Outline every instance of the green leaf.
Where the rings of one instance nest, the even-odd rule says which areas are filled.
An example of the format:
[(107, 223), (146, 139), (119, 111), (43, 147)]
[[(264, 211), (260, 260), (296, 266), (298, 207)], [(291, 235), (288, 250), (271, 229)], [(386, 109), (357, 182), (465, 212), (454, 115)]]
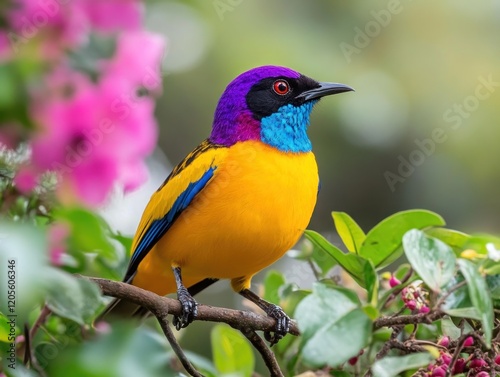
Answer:
[(240, 332), (233, 329), (226, 325), (216, 325), (211, 332), (211, 341), (214, 363), (221, 376), (232, 376), (251, 377), (254, 370), (255, 359), (250, 345)]
[(85, 342), (74, 345), (61, 345), (56, 348), (57, 354), (48, 362), (47, 375), (53, 377), (68, 377), (69, 373), (73, 377), (110, 377), (133, 376), (164, 377), (171, 377), (178, 376), (177, 372), (172, 371), (169, 366), (171, 354), (169, 346), (164, 337), (144, 327), (138, 327), (132, 323), (114, 323), (110, 332)]
[(397, 213), (384, 219), (369, 231), (359, 251), (359, 255), (366, 259), (370, 259), (377, 269), (385, 267), (400, 257), (402, 253), (401, 247), (403, 235), (408, 231), (412, 229), (422, 229), (434, 226), (443, 226), (445, 223), (442, 217), (430, 211), (424, 210), (410, 210)]
[(480, 319), (483, 326), (485, 341), (488, 346), (490, 345), (492, 336), (494, 315), (492, 302), (486, 282), (482, 275), (479, 272), (474, 264), (469, 261), (463, 259), (459, 259), (458, 262), (459, 267), (467, 283), (470, 298), (473, 304), (480, 316)]
[(85, 209), (76, 207), (70, 208), (66, 207), (60, 208), (55, 212), (55, 218), (60, 221), (68, 223), (71, 230), (69, 241), (71, 248), (81, 251), (88, 252), (97, 252), (102, 256), (111, 259), (116, 259), (115, 249), (108, 238), (109, 232), (109, 228), (103, 219), (99, 216)]
[(362, 309), (358, 308), (351, 311), (334, 321), (330, 320), (325, 323), (305, 344), (301, 353), (305, 364), (317, 367), (321, 367), (327, 365), (334, 367), (340, 365), (358, 354), (368, 343), (371, 336), (372, 328), (372, 322)]
[(286, 313), (290, 313), (290, 314), (294, 313), (298, 304), (306, 297), (310, 294), (310, 291), (302, 290), (299, 289), (285, 294), (284, 295), (280, 303), (281, 306)]
[(365, 259), (360, 257), (357, 255), (352, 253), (346, 254), (338, 248), (330, 243), (320, 234), (310, 230), (306, 230), (305, 235), (310, 241), (329, 255), (348, 273), (355, 279), (355, 281), (363, 287), (365, 286), (364, 277), (364, 269)]
[(77, 278), (61, 271), (55, 271), (54, 275), (50, 276), (51, 284), (47, 298), (46, 303), (51, 310), (60, 316), (74, 321), (81, 325), (90, 324), (97, 313), (98, 309), (102, 306), (103, 302), (100, 290), (94, 283), (82, 278)]
[(48, 251), (46, 235), (42, 233), (40, 229), (24, 224), (16, 223), (0, 222), (0, 230), (2, 237), (0, 244), (0, 265), (3, 270), (0, 275), (3, 279), (7, 277), (10, 270), (11, 277), (15, 282), (15, 303), (13, 307), (8, 305), (6, 290), (6, 279), (0, 284), (4, 290), (0, 296), (0, 312), (7, 314), (17, 314), (17, 323), (21, 324), (28, 320), (29, 313), (43, 301), (46, 295), (47, 279), (55, 269), (49, 266), (48, 257)]
[(493, 299), (500, 299), (500, 274), (495, 274), (497, 275), (487, 275), (486, 277), (486, 281), (489, 290)]
[(424, 231), (428, 236), (436, 238), (442, 241), (456, 250), (462, 251), (467, 243), (471, 238), (471, 236), (465, 233), (450, 229), (439, 227), (431, 228)]
[(313, 293), (302, 300), (297, 307), (294, 314), (301, 332), (302, 341), (305, 342), (324, 326), (329, 321), (336, 321), (349, 312), (359, 307), (359, 302), (349, 295), (344, 292), (344, 290), (321, 283), (314, 283), (313, 288)]
[(367, 260), (364, 267), (366, 288), (368, 293), (368, 301), (372, 306), (376, 307), (378, 299), (379, 279), (378, 275), (375, 270), (375, 268), (370, 260)]
[(363, 305), (363, 310), (368, 317), (372, 320), (376, 320), (380, 315), (380, 313), (378, 309), (374, 306), (370, 305), (365, 305), (364, 307)]
[(365, 347), (371, 335), (372, 322), (360, 307), (360, 303), (354, 291), (338, 288), (329, 284), (315, 283), (313, 287), (313, 293), (302, 300), (295, 310), (295, 315), (301, 334), (301, 354), (306, 364), (313, 366), (331, 365), (332, 366), (340, 364), (359, 353), (361, 349)]
[(272, 270), (267, 273), (263, 283), (264, 283), (264, 293), (263, 297), (265, 300), (280, 305), (280, 298), (279, 291), (280, 287), (286, 283), (284, 275), (280, 271)]
[(433, 291), (437, 292), (453, 278), (455, 270), (455, 264), (456, 258), (451, 248), (440, 240), (426, 236), (424, 232), (414, 229), (406, 233), (403, 238), (403, 244), (405, 253), (410, 263), (414, 269), (422, 279)]
[(359, 226), (347, 213), (343, 212), (332, 212), (332, 214), (335, 226), (338, 233), (345, 245), (347, 249), (351, 252), (359, 253), (358, 252), (366, 236), (362, 229)]
[(450, 318), (443, 318), (441, 321), (441, 327), (443, 335), (448, 336), (451, 340), (455, 340), (459, 338), (461, 336), (461, 332), (460, 328), (458, 328)]
[[(310, 257), (319, 269), (323, 277), (327, 275), (330, 270), (337, 264), (336, 260), (333, 258), (322, 249), (317, 246), (318, 245), (313, 244), (313, 249), (312, 253)], [(309, 242), (311, 241), (305, 240)]]
[(396, 377), (402, 372), (408, 370), (423, 367), (431, 363), (435, 359), (430, 353), (417, 353), (398, 357), (394, 356), (389, 356), (375, 362), (372, 367), (373, 377)]

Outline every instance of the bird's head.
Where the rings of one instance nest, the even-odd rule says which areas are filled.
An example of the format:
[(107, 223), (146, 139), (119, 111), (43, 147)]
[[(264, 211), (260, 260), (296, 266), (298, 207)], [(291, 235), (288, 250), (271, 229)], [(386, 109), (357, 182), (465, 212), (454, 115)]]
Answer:
[(215, 112), (213, 127), (210, 140), (215, 143), (230, 146), (240, 141), (259, 140), (285, 152), (307, 152), (311, 150), (311, 143), (306, 133), (312, 108), (321, 97), (354, 90), (344, 84), (318, 82), (289, 68), (276, 66), (263, 66), (255, 68), (243, 73), (234, 79), (226, 88), (220, 99)]

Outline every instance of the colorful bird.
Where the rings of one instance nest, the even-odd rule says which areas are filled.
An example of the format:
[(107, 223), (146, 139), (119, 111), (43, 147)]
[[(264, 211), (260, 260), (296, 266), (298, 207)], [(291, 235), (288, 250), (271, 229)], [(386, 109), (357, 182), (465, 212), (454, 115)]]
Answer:
[[(235, 78), (226, 88), (217, 105), (211, 135), (176, 166), (161, 186), (152, 196), (143, 214), (132, 244), (130, 263), (124, 281), (162, 295), (176, 292), (182, 307), (182, 315), (174, 320), (177, 329), (187, 326), (197, 316), (197, 304), (192, 296), (220, 279), (230, 279), (234, 290), (257, 305), (277, 321), (274, 334), (265, 336), (273, 345), (288, 332), (290, 319), (281, 308), (262, 299), (249, 289), (253, 275), (277, 260), (298, 241), (309, 223), (316, 201), (319, 186), (318, 169), (307, 132), (311, 110), (321, 97), (354, 90), (343, 84), (318, 82), (291, 69), (277, 66), (262, 66), (248, 71)], [(117, 300), (112, 303), (107, 312), (142, 313), (133, 304)]]

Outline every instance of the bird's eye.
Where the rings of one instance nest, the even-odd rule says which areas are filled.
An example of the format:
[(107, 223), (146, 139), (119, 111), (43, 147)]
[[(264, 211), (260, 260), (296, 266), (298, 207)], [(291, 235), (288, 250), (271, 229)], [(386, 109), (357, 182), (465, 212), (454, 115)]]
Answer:
[(273, 87), (274, 92), (278, 94), (279, 95), (285, 95), (290, 92), (290, 87), (287, 81), (283, 80), (278, 80), (274, 82)]

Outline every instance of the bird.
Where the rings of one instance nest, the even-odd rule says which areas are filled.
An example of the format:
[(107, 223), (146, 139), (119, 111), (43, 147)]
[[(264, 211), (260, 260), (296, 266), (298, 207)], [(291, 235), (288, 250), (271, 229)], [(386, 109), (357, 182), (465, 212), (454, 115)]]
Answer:
[[(257, 273), (279, 259), (298, 242), (309, 223), (315, 206), (319, 187), (318, 168), (307, 131), (313, 107), (322, 97), (355, 90), (341, 83), (319, 82), (287, 67), (267, 65), (251, 69), (237, 76), (225, 89), (216, 106), (210, 135), (180, 162), (152, 196), (144, 211), (132, 242), (130, 262), (123, 282), (163, 295), (176, 293), (183, 312), (173, 320), (178, 331), (190, 324), (197, 316), (198, 304), (193, 296), (220, 279), (229, 280), (234, 291), (253, 302), (277, 322), (273, 333), (266, 333), (265, 338), (273, 345), (289, 331), (290, 319), (279, 306), (266, 301), (250, 290), (252, 277)], [(104, 313), (144, 314), (144, 310), (129, 302), (115, 299)]]

